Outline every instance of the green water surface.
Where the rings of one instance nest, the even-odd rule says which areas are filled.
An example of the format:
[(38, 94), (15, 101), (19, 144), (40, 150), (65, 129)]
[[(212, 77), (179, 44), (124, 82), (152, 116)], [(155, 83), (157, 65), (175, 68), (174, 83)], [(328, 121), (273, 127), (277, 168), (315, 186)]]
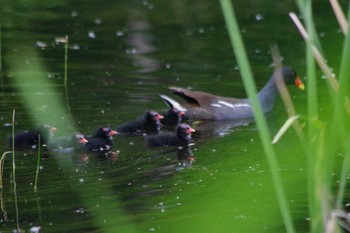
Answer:
[[(102, 125), (113, 127), (142, 115), (148, 108), (164, 113), (168, 108), (157, 95), (164, 94), (171, 96), (168, 86), (178, 86), (233, 97), (245, 97), (245, 92), (230, 44), (220, 6), (218, 1), (155, 0), (83, 1), (2, 1), (0, 10), (2, 61), (2, 89), (0, 103), (0, 149), (7, 152), (6, 137), (11, 133), (12, 111), (16, 110), (16, 132), (34, 127), (38, 115), (60, 128), (71, 129), (70, 117), (76, 130), (89, 134)], [(285, 232), (267, 164), (255, 125), (232, 127), (226, 122), (190, 122), (199, 133), (195, 136), (193, 149), (196, 159), (192, 166), (178, 159), (176, 152), (161, 154), (162, 150), (145, 148), (142, 136), (115, 136), (115, 149), (120, 151), (119, 157), (114, 159), (88, 158), (72, 153), (42, 155), (37, 192), (33, 191), (37, 157), (36, 153), (16, 153), (17, 210), (12, 181), (12, 157), (6, 157), (3, 171), (2, 208), (0, 215), (0, 232), (10, 232), (18, 226), (27, 232), (34, 226), (41, 226), (41, 232), (256, 232)], [(305, 50), (303, 41), (287, 13), (298, 10), (294, 1), (238, 1), (233, 1), (257, 85), (260, 89), (272, 74), (270, 44), (277, 44), (283, 57), (283, 63), (295, 68), (301, 78), (305, 80)], [(308, 232), (308, 216), (305, 157), (293, 130), (289, 130), (275, 147), (289, 206), (298, 232)], [(341, 35), (327, 0), (315, 3), (315, 20), (323, 43), (329, 45), (325, 50), (330, 65), (337, 69)], [(26, 77), (43, 76), (46, 83), (27, 82), (29, 93), (19, 93), (13, 80), (15, 71), (10, 69), (12, 63), (18, 63)], [(267, 115), (270, 131), (273, 136), (288, 117), (279, 98), (272, 112)], [(303, 116), (306, 112), (306, 94), (291, 86), (290, 90), (298, 113)], [(56, 40), (67, 35), (69, 39), (68, 62), (68, 93), (64, 87), (64, 45)], [(324, 80), (319, 75), (320, 107), (327, 115), (327, 88)], [(57, 113), (55, 105), (46, 102), (49, 98), (61, 102), (69, 117)], [(24, 99), (34, 94), (42, 104), (35, 108), (26, 106)], [(45, 71), (32, 68), (37, 63), (41, 64)]]

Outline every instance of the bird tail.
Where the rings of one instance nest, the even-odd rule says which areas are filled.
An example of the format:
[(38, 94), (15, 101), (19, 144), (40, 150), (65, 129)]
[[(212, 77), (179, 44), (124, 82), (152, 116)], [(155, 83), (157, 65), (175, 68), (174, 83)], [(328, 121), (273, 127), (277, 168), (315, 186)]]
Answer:
[(163, 100), (168, 106), (170, 108), (175, 108), (181, 111), (186, 111), (188, 110), (179, 103), (173, 99), (165, 95), (160, 95), (160, 96)]

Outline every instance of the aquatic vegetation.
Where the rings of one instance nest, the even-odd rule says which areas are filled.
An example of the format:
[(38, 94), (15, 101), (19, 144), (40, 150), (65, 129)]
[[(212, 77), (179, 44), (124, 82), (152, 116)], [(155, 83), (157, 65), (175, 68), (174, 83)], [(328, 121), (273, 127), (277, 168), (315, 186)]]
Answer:
[[(297, 4), (306, 24), (306, 29), (294, 13), (289, 14), (306, 42), (306, 55), (308, 106), (308, 115), (300, 117), (308, 127), (304, 128), (296, 127), (296, 132), (300, 139), (300, 144), (304, 150), (308, 166), (308, 201), (310, 220), (310, 232), (337, 232), (342, 227), (349, 230), (349, 224), (341, 220), (345, 216), (338, 211), (343, 213), (346, 181), (349, 169), (350, 143), (349, 116), (350, 112), (348, 96), (349, 84), (348, 78), (350, 71), (349, 65), (350, 59), (350, 37), (347, 33), (348, 24), (336, 0), (331, 2), (340, 25), (345, 36), (338, 76), (334, 74), (323, 58), (317, 32), (312, 19), (313, 14), (311, 1), (297, 0)], [(260, 135), (271, 170), (272, 179), (287, 232), (296, 232), (287, 202), (286, 196), (278, 169), (275, 154), (261, 109), (257, 103), (255, 85), (252, 78), (252, 74), (241, 37), (238, 25), (235, 18), (233, 6), (230, 1), (221, 0), (221, 2), (232, 44), (248, 95), (252, 101), (256, 120)], [(334, 112), (330, 117), (320, 117), (318, 106), (316, 70), (315, 62), (317, 62), (334, 92), (329, 95), (332, 100)], [(280, 132), (284, 131), (292, 124), (298, 122), (296, 114), (291, 114)], [(336, 190), (334, 190), (335, 180), (332, 174), (338, 174), (339, 184)], [(341, 162), (337, 157), (338, 153), (344, 155)], [(278, 65), (276, 59), (273, 64)], [(339, 163), (341, 169), (337, 169)], [(276, 138), (281, 137), (281, 133)], [(338, 226), (337, 222), (342, 222)]]

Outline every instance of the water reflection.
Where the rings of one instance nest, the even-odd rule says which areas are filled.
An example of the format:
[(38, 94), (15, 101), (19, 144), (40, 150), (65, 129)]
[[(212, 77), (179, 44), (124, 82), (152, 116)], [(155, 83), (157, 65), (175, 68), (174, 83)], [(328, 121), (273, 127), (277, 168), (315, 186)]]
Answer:
[(208, 120), (202, 121), (192, 121), (191, 125), (196, 129), (196, 132), (193, 134), (194, 138), (199, 138), (204, 141), (207, 140), (215, 138), (220, 137), (226, 136), (237, 130), (241, 130), (242, 129), (246, 126), (250, 125), (254, 122), (254, 118), (245, 118), (247, 119), (232, 120), (212, 121)]
[[(130, 17), (128, 21), (128, 30), (125, 37), (125, 43), (130, 47), (126, 51), (127, 55), (136, 69), (133, 76), (138, 80), (136, 84), (139, 86), (142, 85), (155, 85), (156, 83), (155, 77), (152, 76), (152, 72), (158, 71), (160, 68), (160, 64), (158, 60), (152, 58), (150, 55), (158, 50), (154, 44), (154, 37), (150, 30), (151, 30), (151, 26), (144, 15), (139, 11), (133, 11), (130, 13)], [(137, 92), (132, 92), (129, 96), (130, 99), (132, 99), (136, 102), (145, 101), (145, 96), (141, 95)]]

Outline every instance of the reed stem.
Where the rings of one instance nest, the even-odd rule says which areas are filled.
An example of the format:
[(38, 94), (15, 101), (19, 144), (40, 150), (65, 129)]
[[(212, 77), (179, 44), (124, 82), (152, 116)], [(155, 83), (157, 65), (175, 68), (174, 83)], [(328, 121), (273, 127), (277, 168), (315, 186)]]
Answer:
[(295, 232), (293, 224), (282, 183), (281, 177), (278, 171), (278, 166), (273, 147), (271, 144), (271, 137), (270, 137), (264, 115), (259, 102), (256, 89), (251, 70), (239, 28), (235, 15), (233, 6), (230, 0), (220, 0), (221, 6), (229, 34), (231, 42), (237, 61), (242, 77), (243, 82), (247, 93), (252, 105), (253, 110), (256, 123), (258, 127), (260, 138), (262, 142), (269, 166), (270, 166), (273, 183), (276, 193), (278, 202), (287, 233), (291, 233)]
[(64, 49), (65, 47), (64, 63), (64, 85), (67, 91), (67, 85), (68, 79), (67, 75), (68, 65), (68, 42), (69, 44), (68, 39), (68, 35), (66, 35), (65, 38), (65, 44)]
[(15, 142), (14, 138), (15, 134), (15, 109), (13, 109), (12, 122), (12, 175), (13, 185), (13, 189), (15, 200), (16, 218), (17, 230), (20, 231), (19, 222), (18, 203), (17, 191), (16, 188), (17, 188), (16, 181), (16, 174), (15, 155)]
[(0, 22), (0, 71), (2, 71), (2, 26)]
[(37, 192), (37, 187), (38, 179), (40, 164), (41, 147), (41, 137), (39, 133), (38, 138), (38, 149), (37, 162), (36, 173), (34, 185), (34, 192)]

